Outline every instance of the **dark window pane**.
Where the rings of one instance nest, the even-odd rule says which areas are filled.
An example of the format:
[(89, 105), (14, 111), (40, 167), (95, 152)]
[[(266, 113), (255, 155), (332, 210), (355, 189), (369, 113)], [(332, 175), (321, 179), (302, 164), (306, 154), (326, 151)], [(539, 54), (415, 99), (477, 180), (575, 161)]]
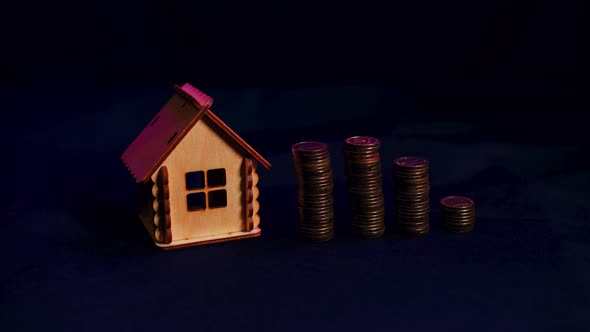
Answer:
[(187, 207), (188, 211), (191, 211), (204, 210), (206, 206), (206, 204), (205, 199), (206, 201), (205, 193), (201, 192), (199, 193), (192, 193), (187, 195)]
[(207, 170), (207, 186), (210, 187), (218, 187), (225, 186), (226, 184), (226, 174), (225, 169), (221, 168), (217, 169)]
[(192, 172), (186, 173), (186, 190), (203, 189), (205, 186), (204, 175), (204, 171), (195, 171), (197, 172)]
[(226, 190), (216, 190), (214, 191), (210, 191), (208, 194), (209, 204), (209, 208), (227, 207), (227, 197)]

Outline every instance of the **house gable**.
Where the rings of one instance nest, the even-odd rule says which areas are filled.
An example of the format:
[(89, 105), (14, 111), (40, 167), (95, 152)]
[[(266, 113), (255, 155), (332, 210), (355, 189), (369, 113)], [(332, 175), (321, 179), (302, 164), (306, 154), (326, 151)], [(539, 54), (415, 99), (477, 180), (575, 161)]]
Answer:
[[(193, 126), (162, 163), (161, 166), (167, 166), (169, 174), (170, 197), (172, 228), (172, 237), (174, 241), (190, 239), (195, 236), (208, 236), (226, 233), (244, 231), (243, 174), (242, 170), (244, 157), (248, 155), (246, 151), (236, 144), (225, 132), (220, 130), (208, 117), (204, 117)], [(186, 174), (199, 171), (205, 181), (203, 188), (187, 189)], [(208, 174), (212, 170), (223, 170), (225, 177), (225, 186), (209, 187)], [(204, 210), (189, 211), (189, 195), (195, 195), (204, 198)], [(214, 194), (225, 194), (227, 207), (210, 207)], [(157, 171), (152, 176), (152, 180), (156, 178)]]

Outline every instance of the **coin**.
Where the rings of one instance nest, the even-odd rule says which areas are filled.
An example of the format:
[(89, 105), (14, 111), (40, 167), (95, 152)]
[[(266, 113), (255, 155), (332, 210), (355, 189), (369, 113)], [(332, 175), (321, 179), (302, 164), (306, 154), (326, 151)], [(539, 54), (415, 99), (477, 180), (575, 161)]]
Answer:
[(448, 196), (441, 199), (440, 202), (444, 207), (455, 209), (458, 208), (462, 208), (474, 206), (474, 201), (467, 197), (457, 196)]
[(396, 221), (398, 228), (403, 232), (416, 235), (425, 234), (429, 229), (430, 204), (429, 199), (430, 186), (429, 181), (429, 160), (420, 157), (404, 156), (395, 159), (393, 163), (393, 174), (395, 195)]
[(351, 225), (354, 231), (361, 236), (371, 238), (381, 236), (385, 230), (384, 218), (385, 214), (384, 209), (384, 202), (382, 186), (383, 180), (381, 166), (381, 158), (379, 152), (380, 146), (380, 142), (377, 138), (366, 136), (354, 136), (346, 139), (344, 145), (345, 171), (349, 196), (349, 202), (351, 217)]
[(440, 199), (441, 213), (441, 219), (443, 227), (448, 231), (460, 233), (472, 231), (475, 223), (475, 204), (471, 198), (460, 196), (448, 196)]
[(394, 160), (394, 165), (401, 167), (407, 168), (411, 168), (428, 167), (429, 163), (426, 159), (420, 157), (408, 156), (403, 156), (405, 157), (400, 157)]
[(299, 215), (299, 233), (305, 238), (316, 241), (327, 241), (333, 237), (334, 201), (333, 192), (334, 188), (330, 154), (327, 146), (325, 143), (313, 141), (307, 141), (294, 144), (291, 149), (297, 175), (297, 203)]
[(447, 224), (443, 224), (443, 228), (447, 230), (448, 231), (456, 233), (463, 233), (472, 231), (474, 229), (474, 225), (472, 224), (465, 226), (460, 227), (456, 227), (452, 225)]

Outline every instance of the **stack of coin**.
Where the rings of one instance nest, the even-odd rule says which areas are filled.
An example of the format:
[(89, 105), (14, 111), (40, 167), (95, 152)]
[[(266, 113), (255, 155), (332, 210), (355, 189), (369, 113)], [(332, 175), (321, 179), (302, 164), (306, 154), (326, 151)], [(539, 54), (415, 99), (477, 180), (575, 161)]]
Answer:
[(362, 136), (356, 136), (345, 139), (345, 146), (344, 150), (345, 154), (347, 183), (349, 195), (349, 201), (351, 213), (351, 221), (353, 230), (364, 237), (371, 238), (379, 237), (383, 234), (385, 229), (384, 220), (384, 200), (382, 188), (382, 182), (381, 163), (379, 151), (380, 146), (380, 142), (377, 138)]
[(459, 196), (447, 196), (440, 200), (441, 207), (442, 223), (443, 227), (449, 231), (458, 233), (469, 232), (474, 228), (475, 218), (475, 207), (474, 202), (470, 198)]
[(292, 150), (298, 181), (298, 207), (300, 219), (299, 228), (299, 232), (304, 237), (316, 241), (327, 241), (333, 238), (334, 233), (333, 226), (334, 215), (333, 202), (333, 175), (331, 167), (330, 156), (327, 145), (320, 142), (301, 142), (293, 145)]
[(407, 233), (419, 235), (427, 233), (429, 229), (429, 215), (430, 211), (429, 196), (429, 164), (428, 160), (417, 157), (401, 157), (394, 160), (394, 166), (393, 170), (395, 189), (396, 221), (400, 230)]

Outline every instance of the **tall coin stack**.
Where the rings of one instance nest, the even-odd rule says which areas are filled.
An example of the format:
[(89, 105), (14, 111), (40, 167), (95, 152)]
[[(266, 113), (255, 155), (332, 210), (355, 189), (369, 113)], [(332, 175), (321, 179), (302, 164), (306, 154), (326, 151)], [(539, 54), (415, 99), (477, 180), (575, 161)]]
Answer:
[(427, 233), (429, 229), (429, 215), (430, 211), (429, 196), (429, 164), (428, 160), (417, 157), (401, 157), (394, 160), (393, 174), (394, 176), (395, 192), (396, 218), (398, 227), (404, 232), (417, 235)]
[(349, 202), (351, 214), (351, 221), (353, 230), (366, 238), (374, 238), (382, 236), (385, 230), (384, 219), (384, 200), (382, 188), (382, 182), (381, 163), (379, 151), (380, 146), (380, 142), (377, 138), (361, 136), (355, 136), (345, 140), (345, 150), (346, 172), (349, 196)]
[(293, 145), (292, 150), (298, 181), (298, 207), (300, 219), (299, 228), (300, 234), (305, 238), (320, 242), (332, 239), (334, 234), (333, 225), (334, 216), (333, 201), (333, 175), (331, 167), (330, 156), (327, 145), (320, 142), (301, 142)]
[(458, 196), (447, 196), (440, 200), (441, 208), (442, 224), (445, 229), (452, 232), (462, 233), (471, 231), (474, 227), (475, 219), (475, 207), (474, 202), (470, 198)]

